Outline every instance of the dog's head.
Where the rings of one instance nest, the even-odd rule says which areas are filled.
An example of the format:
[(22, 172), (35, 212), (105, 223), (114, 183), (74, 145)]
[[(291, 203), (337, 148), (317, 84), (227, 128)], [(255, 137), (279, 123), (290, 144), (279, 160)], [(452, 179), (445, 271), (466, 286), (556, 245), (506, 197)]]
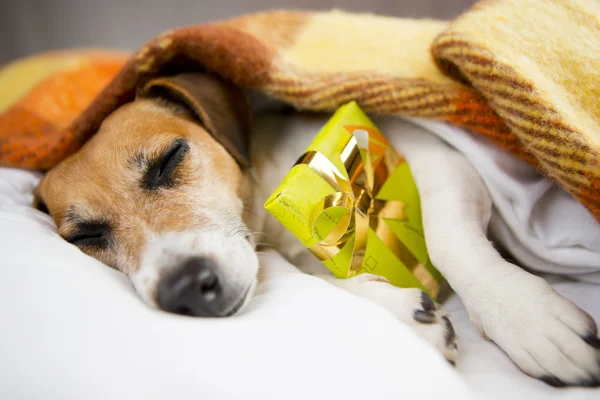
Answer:
[(245, 191), (243, 165), (247, 164), (247, 146), (249, 123), (249, 108), (238, 88), (211, 75), (190, 74), (156, 80), (143, 89), (136, 100), (119, 108), (106, 119), (95, 136), (77, 152), (48, 172), (35, 192), (37, 207), (46, 209), (54, 220), (62, 237), (89, 255), (126, 274), (144, 301), (166, 311), (197, 316), (227, 316), (236, 313), (250, 298), (256, 283), (258, 260), (243, 220)]

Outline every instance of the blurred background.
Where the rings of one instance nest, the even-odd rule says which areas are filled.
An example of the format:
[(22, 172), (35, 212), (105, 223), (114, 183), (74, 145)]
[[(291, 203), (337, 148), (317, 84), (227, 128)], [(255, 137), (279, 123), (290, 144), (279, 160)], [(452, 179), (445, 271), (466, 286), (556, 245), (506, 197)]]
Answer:
[(476, 1), (474, 0), (248, 0), (227, 0), (217, 1), (195, 0), (0, 0), (0, 63), (41, 51), (78, 47), (103, 47), (128, 50), (133, 50), (163, 31), (180, 26), (218, 20), (242, 14), (271, 8), (325, 10), (336, 8), (348, 11), (369, 12), (386, 15), (419, 18), (427, 17), (431, 18), (448, 19), (455, 17)]

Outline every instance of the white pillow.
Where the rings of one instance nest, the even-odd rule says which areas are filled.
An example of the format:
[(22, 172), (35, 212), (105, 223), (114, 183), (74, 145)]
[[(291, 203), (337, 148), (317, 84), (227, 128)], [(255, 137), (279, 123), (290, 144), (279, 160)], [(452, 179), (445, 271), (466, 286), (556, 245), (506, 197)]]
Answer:
[(154, 399), (187, 398), (210, 399), (271, 398), (284, 399), (312, 397), (354, 399), (413, 398), (418, 395), (424, 398), (469, 397), (462, 380), (438, 353), (382, 308), (299, 272), (274, 252), (263, 259), (267, 281), (259, 287), (259, 294), (244, 315), (230, 319), (210, 320), (177, 316), (150, 309), (140, 300), (124, 276), (87, 256), (58, 236), (50, 219), (28, 206), (39, 176), (28, 172), (0, 168), (0, 294), (0, 315), (3, 325), (0, 335), (0, 399), (34, 398), (53, 399)]

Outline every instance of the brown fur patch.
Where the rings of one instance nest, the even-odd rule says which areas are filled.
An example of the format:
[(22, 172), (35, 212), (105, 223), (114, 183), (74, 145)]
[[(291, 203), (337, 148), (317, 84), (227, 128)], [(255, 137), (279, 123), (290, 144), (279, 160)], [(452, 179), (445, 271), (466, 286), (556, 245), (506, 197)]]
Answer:
[[(233, 158), (200, 126), (188, 118), (173, 113), (171, 109), (153, 101), (141, 100), (123, 106), (106, 119), (97, 134), (79, 151), (65, 160), (49, 172), (39, 187), (39, 193), (57, 225), (59, 234), (64, 237), (72, 233), (74, 227), (67, 217), (68, 211), (87, 220), (107, 220), (112, 226), (113, 247), (107, 250), (83, 249), (88, 253), (106, 264), (129, 274), (139, 266), (142, 249), (150, 233), (174, 232), (203, 227), (211, 223), (210, 218), (202, 216), (199, 210), (214, 210), (226, 204), (236, 204), (242, 185), (242, 173)], [(140, 184), (144, 171), (144, 164), (157, 157), (176, 139), (185, 139), (190, 145), (190, 150), (176, 172), (177, 186), (174, 190), (166, 189), (148, 193)], [(212, 178), (220, 188), (225, 188), (225, 198), (215, 199), (204, 191)]]

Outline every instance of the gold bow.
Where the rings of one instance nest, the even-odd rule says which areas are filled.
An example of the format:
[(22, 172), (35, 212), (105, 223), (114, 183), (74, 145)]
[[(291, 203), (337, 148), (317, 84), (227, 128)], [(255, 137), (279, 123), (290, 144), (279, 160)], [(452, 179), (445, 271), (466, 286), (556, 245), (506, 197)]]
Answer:
[(386, 219), (407, 220), (404, 210), (405, 205), (402, 201), (377, 199), (377, 195), (390, 175), (404, 160), (378, 131), (364, 126), (346, 125), (342, 127), (352, 135), (340, 154), (344, 170), (340, 170), (322, 153), (315, 151), (306, 152), (295, 164), (305, 164), (329, 184), (336, 192), (325, 197), (317, 203), (312, 212), (309, 222), (311, 235), (317, 243), (308, 249), (323, 261), (330, 260), (337, 255), (347, 246), (353, 246), (348, 278), (362, 272), (372, 272), (367, 263), (363, 263), (370, 228), (390, 250), (412, 273), (433, 296), (437, 295), (439, 284), (430, 272), (398, 238), (385, 221)]

